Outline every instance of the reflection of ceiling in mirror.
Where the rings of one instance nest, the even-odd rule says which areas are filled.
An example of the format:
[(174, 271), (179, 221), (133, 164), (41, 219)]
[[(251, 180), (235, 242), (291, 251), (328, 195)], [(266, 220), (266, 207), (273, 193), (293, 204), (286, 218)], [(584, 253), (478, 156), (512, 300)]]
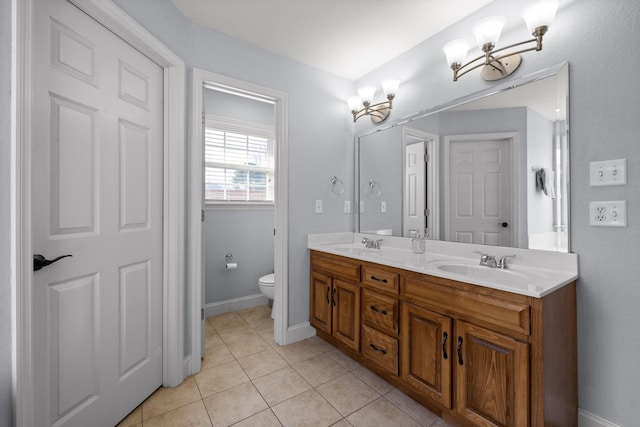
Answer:
[[(564, 87), (563, 79), (552, 76), (520, 86), (516, 88), (508, 90), (450, 109), (450, 111), (456, 111), (501, 108), (506, 108), (526, 106), (552, 121), (561, 120), (565, 120), (566, 112), (564, 97), (557, 96), (557, 93), (567, 93)], [(561, 101), (563, 105), (558, 105)]]

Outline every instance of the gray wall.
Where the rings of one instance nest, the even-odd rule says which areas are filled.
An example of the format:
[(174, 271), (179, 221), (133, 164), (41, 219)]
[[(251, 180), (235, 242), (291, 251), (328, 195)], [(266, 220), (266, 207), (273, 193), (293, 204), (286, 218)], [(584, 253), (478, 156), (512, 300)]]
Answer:
[[(360, 158), (360, 198), (364, 205), (364, 212), (360, 214), (360, 232), (370, 232), (384, 230), (391, 230), (393, 235), (402, 236), (402, 231), (403, 165), (403, 130), (400, 125), (381, 132), (371, 134), (360, 138), (359, 152)], [(372, 192), (369, 183), (372, 178), (380, 185)], [(386, 212), (381, 212), (381, 201), (386, 202)], [(355, 206), (354, 212), (359, 212), (359, 207)], [(376, 195), (379, 190), (380, 195)]]
[(0, 426), (10, 426), (12, 416), (11, 397), (11, 300), (10, 277), (10, 173), (11, 166), (10, 159), (10, 119), (11, 115), (10, 108), (11, 61), (7, 58), (11, 58), (11, 0), (0, 0), (0, 64)]
[[(580, 277), (578, 283), (579, 405), (583, 409), (622, 426), (637, 425), (640, 415), (639, 397), (640, 371), (635, 366), (640, 357), (640, 341), (638, 335), (640, 289), (638, 285), (640, 245), (640, 146), (638, 140), (640, 101), (636, 72), (640, 63), (640, 49), (636, 48), (640, 33), (640, 2), (633, 0), (602, 1), (596, 0), (565, 1), (561, 2), (556, 21), (545, 37), (544, 51), (525, 54), (521, 68), (511, 79), (567, 61), (570, 65), (571, 229), (571, 249), (579, 255)], [(463, 37), (472, 38), (470, 27), (482, 17), (497, 14), (507, 16), (508, 22), (500, 46), (528, 37), (519, 14), (526, 0), (496, 0), (477, 13), (449, 28), (358, 81), (358, 85), (373, 84), (388, 76), (396, 76), (403, 82), (395, 100), (391, 120), (493, 86), (481, 80), (476, 70), (454, 83), (441, 49), (447, 41)], [(593, 200), (628, 200), (628, 228), (589, 227), (588, 203)], [(589, 187), (589, 161), (628, 158), (628, 185), (619, 187)], [(358, 124), (363, 131), (367, 123)]]
[(204, 89), (204, 112), (220, 116), (273, 126), (275, 127), (274, 120), (275, 115), (273, 103), (271, 104), (210, 89)]
[[(274, 258), (274, 239), (273, 235), (274, 221), (274, 209), (262, 209), (258, 210), (244, 209), (207, 210), (203, 227), (203, 235), (205, 250), (205, 304), (253, 295), (260, 294), (257, 281), (263, 275), (273, 272)], [(225, 270), (225, 257), (228, 253), (233, 254), (233, 262), (238, 263), (238, 270)]]

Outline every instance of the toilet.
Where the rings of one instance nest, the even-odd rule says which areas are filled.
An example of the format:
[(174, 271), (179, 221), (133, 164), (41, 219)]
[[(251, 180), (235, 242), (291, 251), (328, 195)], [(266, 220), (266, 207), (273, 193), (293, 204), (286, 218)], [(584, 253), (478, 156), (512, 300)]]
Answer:
[(274, 316), (273, 311), (274, 307), (273, 303), (274, 295), (274, 273), (265, 275), (259, 278), (258, 282), (259, 288), (262, 294), (268, 298), (272, 307), (271, 317), (273, 320)]

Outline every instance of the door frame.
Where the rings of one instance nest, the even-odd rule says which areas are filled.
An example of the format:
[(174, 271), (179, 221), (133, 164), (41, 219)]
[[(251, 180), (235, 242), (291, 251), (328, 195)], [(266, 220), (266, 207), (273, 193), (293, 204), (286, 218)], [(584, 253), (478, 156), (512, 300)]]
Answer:
[[(290, 342), (288, 334), (288, 97), (286, 93), (252, 83), (198, 68), (193, 68), (191, 102), (191, 139), (189, 197), (189, 218), (190, 222), (188, 231), (190, 258), (189, 266), (191, 289), (190, 305), (192, 314), (191, 325), (198, 325), (191, 330), (191, 354), (195, 355), (201, 352), (200, 311), (203, 306), (202, 296), (203, 282), (202, 255), (202, 228), (201, 213), (203, 207), (203, 122), (203, 91), (205, 84), (209, 82), (252, 93), (269, 99), (274, 102), (275, 122), (275, 201), (274, 272), (276, 277), (274, 291), (274, 339), (277, 344), (284, 345)], [(200, 358), (192, 357), (190, 369), (192, 374), (200, 371)]]
[(444, 137), (444, 165), (443, 170), (444, 192), (444, 216), (443, 220), (444, 230), (444, 239), (449, 241), (450, 237), (449, 205), (450, 199), (449, 191), (450, 187), (449, 173), (450, 167), (450, 143), (455, 142), (479, 141), (505, 139), (509, 141), (511, 154), (510, 163), (510, 180), (511, 184), (510, 189), (510, 202), (511, 216), (510, 239), (512, 247), (519, 247), (519, 233), (517, 232), (519, 224), (519, 209), (518, 192), (520, 169), (520, 165), (518, 161), (520, 157), (520, 140), (518, 132), (496, 132), (492, 133), (469, 134), (455, 135), (448, 135)]
[[(439, 165), (440, 161), (439, 154), (439, 135), (405, 126), (403, 128), (403, 168), (402, 172), (403, 180), (403, 195), (405, 194), (406, 158), (406, 147), (412, 144), (411, 138), (418, 139), (422, 139), (425, 146), (425, 153), (430, 156), (425, 168), (426, 188), (427, 194), (425, 206), (429, 211), (432, 226), (430, 239), (435, 240), (440, 240), (440, 197), (439, 174)], [(426, 224), (428, 227), (428, 220)]]
[[(164, 72), (163, 211), (163, 386), (178, 386), (184, 379), (184, 332), (185, 328), (184, 299), (185, 219), (183, 210), (185, 198), (184, 184), (185, 178), (184, 166), (185, 152), (184, 143), (185, 89), (185, 64), (180, 58), (112, 2), (97, 0), (67, 0), (162, 67)], [(11, 280), (12, 302), (12, 385), (15, 425), (32, 425), (34, 406), (33, 358), (32, 333), (33, 328), (31, 311), (33, 276), (32, 265), (31, 146), (32, 104), (31, 95), (32, 11), (35, 0), (12, 0), (12, 82), (11, 115)]]

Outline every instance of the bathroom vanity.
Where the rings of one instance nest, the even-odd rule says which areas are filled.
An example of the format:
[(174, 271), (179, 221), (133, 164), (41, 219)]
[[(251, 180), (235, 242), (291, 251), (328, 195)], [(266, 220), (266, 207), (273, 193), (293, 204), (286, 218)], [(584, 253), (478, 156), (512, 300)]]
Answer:
[[(380, 249), (365, 248), (358, 233), (338, 233), (330, 235), (310, 235), (310, 322), (319, 335), (454, 425), (468, 426), (577, 426), (576, 255), (429, 241), (424, 255), (411, 253), (409, 239), (384, 236)], [(496, 256), (517, 255), (505, 270), (478, 265), (480, 256), (473, 251), (496, 252)]]

